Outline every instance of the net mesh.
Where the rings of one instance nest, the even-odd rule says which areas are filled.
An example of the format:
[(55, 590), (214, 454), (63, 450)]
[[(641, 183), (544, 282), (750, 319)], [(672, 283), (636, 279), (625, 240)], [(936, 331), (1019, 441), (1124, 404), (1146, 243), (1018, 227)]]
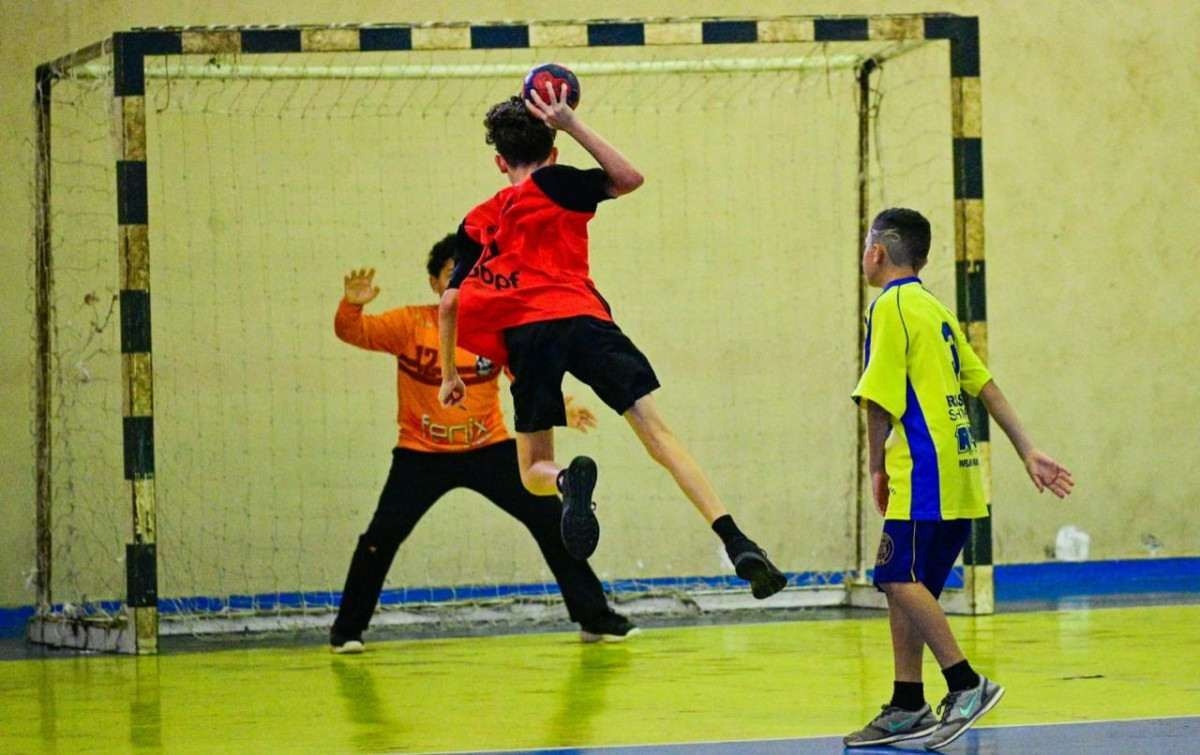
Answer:
[(114, 143), (111, 129), (112, 83), (105, 78), (63, 78), (52, 87), (50, 149), (50, 222), (52, 292), (50, 318), (51, 349), (49, 399), (51, 411), (52, 591), (68, 613), (111, 614), (118, 610), (124, 591), (124, 544), (130, 538), (129, 493), (123, 479), (119, 291), (115, 205)]
[[(516, 91), (520, 71), (549, 58), (581, 73), (583, 118), (620, 147), (649, 178), (637, 195), (603, 206), (591, 224), (592, 274), (623, 328), (652, 359), (663, 385), (659, 405), (745, 528), (801, 586), (837, 585), (857, 565), (856, 416), (847, 395), (858, 366), (858, 108), (855, 63), (870, 55), (888, 57), (872, 91), (871, 204), (919, 206), (934, 222), (936, 260), (953, 260), (948, 81), (944, 50), (933, 44), (901, 49), (879, 45), (722, 45), (719, 67), (703, 46), (148, 58), (147, 115), (160, 607), (166, 632), (244, 627), (248, 616), (324, 615), (335, 607), (350, 555), (374, 508), (396, 436), (394, 362), (338, 342), (331, 324), (346, 269), (375, 266), (383, 293), (367, 311), (434, 302), (423, 267), (429, 245), (455, 228), (466, 210), (502, 187), (480, 125), (488, 106)], [(130, 494), (122, 476), (121, 385), (111, 86), (101, 66), (55, 83), (53, 107), (53, 600), (94, 614), (115, 611), (124, 590), (124, 545), (130, 538)], [(621, 422), (570, 377), (565, 388), (601, 413), (601, 429), (587, 437), (559, 432), (559, 456), (585, 452), (600, 460), (603, 540), (592, 565), (619, 594), (682, 594), (684, 605), (734, 584), (720, 545)], [(497, 623), (563, 614), (523, 608), (554, 595), (553, 579), (524, 530), (473, 493), (455, 490), (438, 503), (400, 550), (385, 586), (384, 607), (427, 621), (430, 603), (472, 607), (471, 621)], [(592, 162), (568, 137), (559, 135), (560, 162), (587, 166)], [(952, 263), (934, 262), (940, 294), (952, 293)]]

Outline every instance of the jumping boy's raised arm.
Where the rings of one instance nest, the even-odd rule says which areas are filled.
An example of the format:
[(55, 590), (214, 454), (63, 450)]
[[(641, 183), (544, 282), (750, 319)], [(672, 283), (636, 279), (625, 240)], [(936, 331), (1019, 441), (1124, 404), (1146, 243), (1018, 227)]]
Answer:
[(609, 196), (616, 197), (630, 193), (644, 184), (644, 177), (626, 157), (597, 133), (581, 121), (575, 113), (566, 103), (566, 84), (559, 97), (551, 87), (547, 87), (547, 96), (544, 100), (535, 90), (532, 94), (532, 100), (526, 100), (526, 106), (531, 113), (552, 128), (564, 131), (570, 135), (594, 157), (609, 178)]

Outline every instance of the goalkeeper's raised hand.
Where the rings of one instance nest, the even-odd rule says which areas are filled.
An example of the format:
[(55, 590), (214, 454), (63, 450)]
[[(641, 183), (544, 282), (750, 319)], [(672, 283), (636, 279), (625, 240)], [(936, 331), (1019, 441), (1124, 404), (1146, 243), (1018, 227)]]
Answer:
[(362, 306), (374, 300), (380, 292), (380, 288), (373, 285), (375, 269), (365, 269), (353, 270), (344, 277), (344, 298), (350, 304)]

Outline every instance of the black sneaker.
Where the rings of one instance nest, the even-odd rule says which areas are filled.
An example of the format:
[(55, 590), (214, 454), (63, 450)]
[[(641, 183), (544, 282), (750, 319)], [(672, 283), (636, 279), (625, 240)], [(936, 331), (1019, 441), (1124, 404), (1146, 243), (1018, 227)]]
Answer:
[(578, 560), (585, 560), (593, 554), (598, 544), (600, 532), (599, 524), (594, 512), (595, 506), (591, 497), (597, 480), (597, 467), (593, 460), (585, 456), (578, 456), (573, 459), (568, 468), (561, 473), (559, 486), (563, 496), (563, 509), (561, 523), (561, 535), (565, 548), (570, 556)]
[(337, 654), (360, 654), (364, 652), (365, 648), (361, 633), (349, 634), (341, 634), (335, 629), (331, 628), (330, 635), (330, 648), (332, 653)]
[(748, 538), (739, 538), (726, 545), (726, 552), (734, 566), (737, 575), (751, 584), (752, 594), (757, 599), (764, 599), (782, 590), (787, 585), (787, 578), (769, 559), (766, 553)]
[(585, 643), (608, 642), (620, 642), (633, 635), (640, 633), (640, 629), (626, 617), (610, 610), (593, 620), (581, 623), (580, 636), (581, 641)]

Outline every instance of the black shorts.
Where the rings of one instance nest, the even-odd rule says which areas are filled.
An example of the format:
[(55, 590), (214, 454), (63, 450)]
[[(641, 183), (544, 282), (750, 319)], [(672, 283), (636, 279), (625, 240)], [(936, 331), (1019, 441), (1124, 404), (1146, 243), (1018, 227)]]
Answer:
[(619, 414), (626, 412), (637, 400), (658, 388), (660, 384), (648, 360), (615, 324), (590, 317), (583, 316), (527, 324), (506, 330), (504, 336), (513, 378), (511, 389), (514, 405), (514, 427), (519, 432), (535, 432), (567, 424), (561, 389), (562, 377), (568, 372), (590, 387), (605, 404)]

